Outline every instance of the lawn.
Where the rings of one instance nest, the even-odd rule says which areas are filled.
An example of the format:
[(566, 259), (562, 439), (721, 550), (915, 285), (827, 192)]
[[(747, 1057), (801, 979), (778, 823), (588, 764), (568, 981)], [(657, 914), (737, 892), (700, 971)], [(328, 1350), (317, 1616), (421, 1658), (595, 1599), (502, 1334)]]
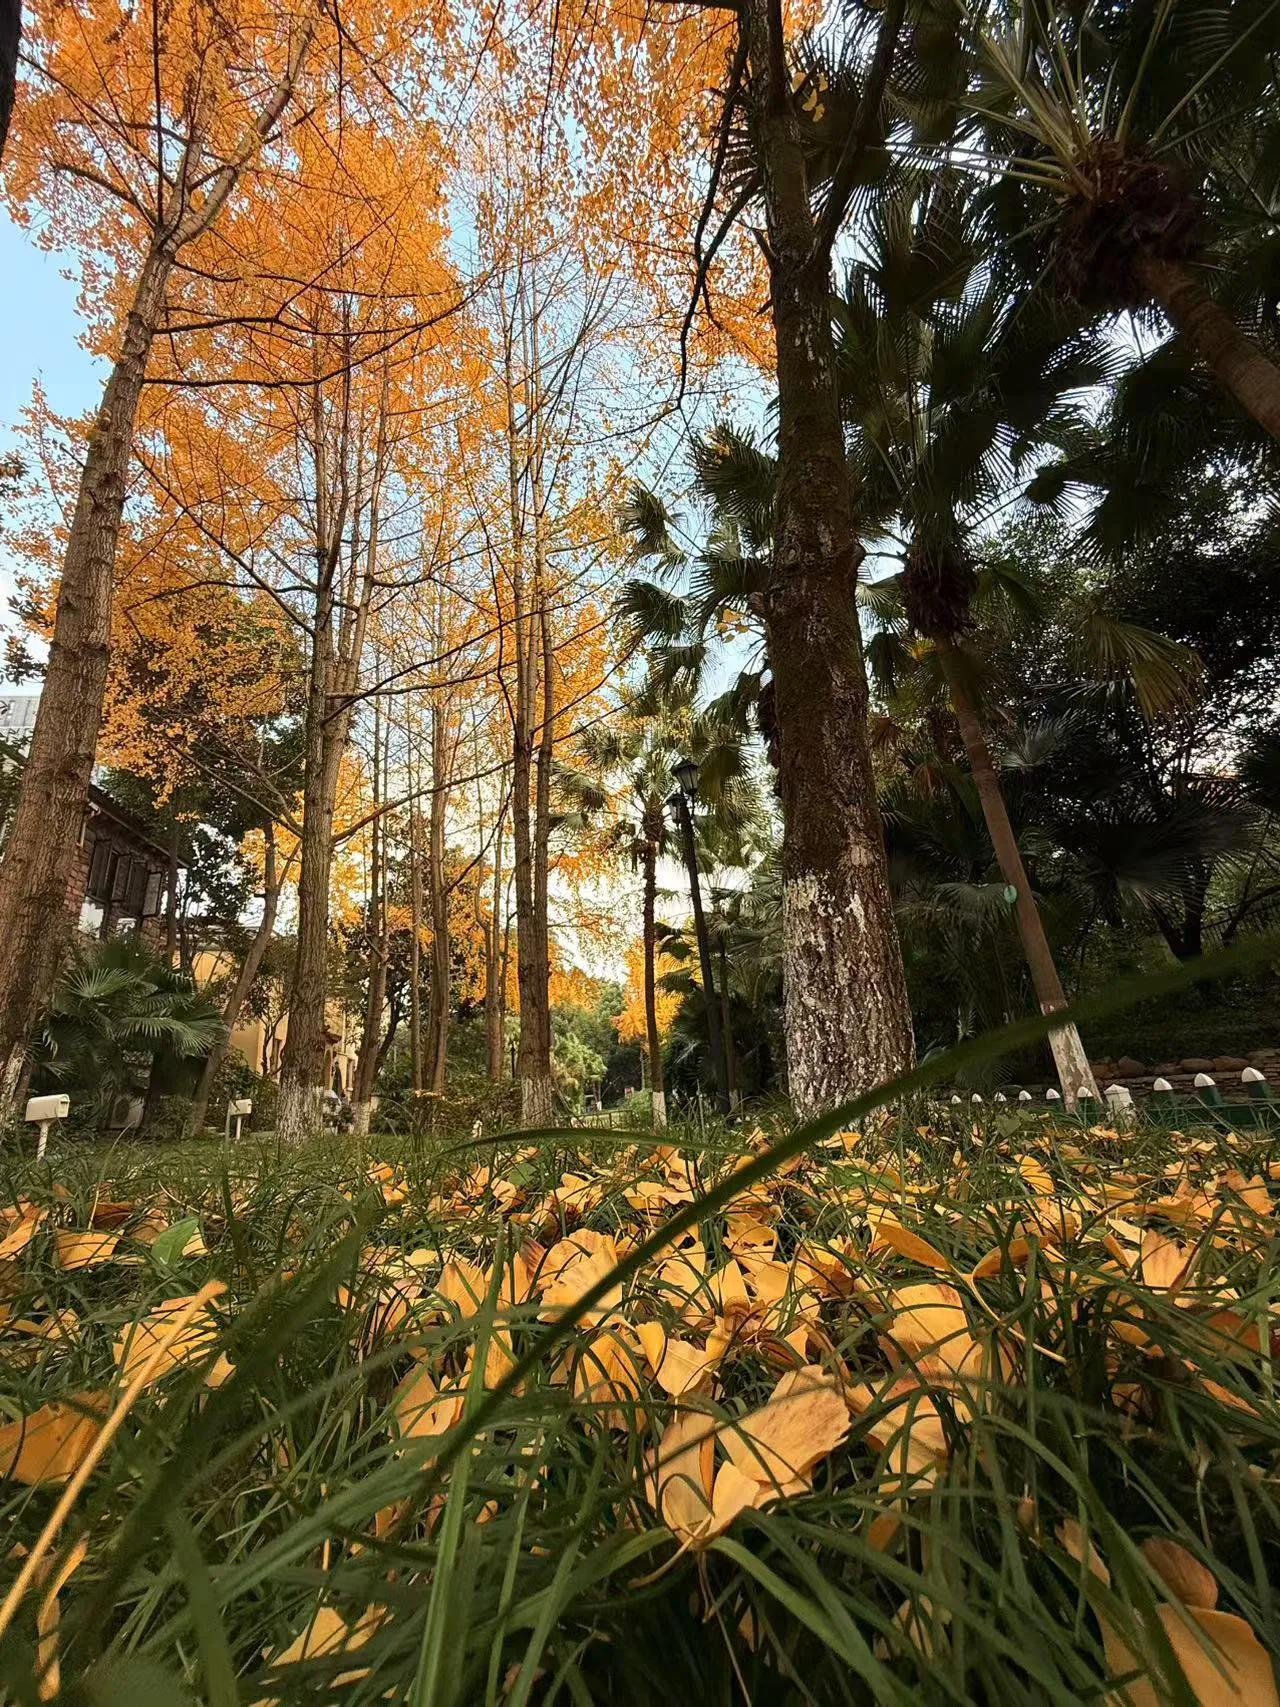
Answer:
[(1279, 1418), (1273, 1395), (1274, 1194), (1280, 1148), (1271, 1132), (1086, 1129), (1048, 1116), (937, 1110), (829, 1138), (758, 1179), (745, 1175), (777, 1133), (576, 1133), (480, 1141), (328, 1140), (282, 1156), (273, 1142), (52, 1150), (47, 1168), (8, 1153), (3, 1164), (2, 1282), (0, 1695), (18, 1701), (271, 1703), (739, 1703), (1124, 1701), (1249, 1702), (1276, 1701)]

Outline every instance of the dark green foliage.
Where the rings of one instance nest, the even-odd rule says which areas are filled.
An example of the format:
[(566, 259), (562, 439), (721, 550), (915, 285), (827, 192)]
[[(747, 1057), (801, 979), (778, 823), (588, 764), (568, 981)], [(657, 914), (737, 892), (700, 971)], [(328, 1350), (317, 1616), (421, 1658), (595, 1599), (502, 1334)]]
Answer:
[(78, 945), (61, 977), (33, 1047), (33, 1089), (66, 1090), (72, 1096), (73, 1112), (92, 1129), (109, 1117), (116, 1098), (147, 1095), (152, 1099), (191, 1092), (199, 1065), (223, 1031), (219, 1008), (196, 990), (190, 980), (135, 937), (117, 937), (101, 943)]

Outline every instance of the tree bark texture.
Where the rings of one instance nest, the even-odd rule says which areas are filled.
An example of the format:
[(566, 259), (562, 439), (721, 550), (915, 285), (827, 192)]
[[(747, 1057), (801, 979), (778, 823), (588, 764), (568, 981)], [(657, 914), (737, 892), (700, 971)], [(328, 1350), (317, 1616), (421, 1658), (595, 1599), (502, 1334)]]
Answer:
[[(546, 892), (549, 782), (553, 735), (553, 704), (542, 666), (548, 654), (540, 545), (539, 415), (535, 404), (523, 292), (520, 301), (520, 329), (525, 348), (525, 425), (519, 423), (513, 366), (514, 320), (509, 318), (506, 369), (508, 476), (511, 529), (511, 587), (514, 691), (510, 695), (512, 726), (512, 827), (520, 1028), (517, 1069), (521, 1090), (521, 1121), (524, 1126), (550, 1125), (554, 1109), (550, 1059), (549, 964)], [(534, 570), (531, 602), (525, 574), (526, 522), (522, 491), (522, 459), (533, 470), (531, 499)]]
[(1174, 327), (1239, 404), (1274, 439), (1280, 440), (1280, 369), (1209, 295), (1194, 271), (1182, 263), (1145, 256), (1138, 264), (1139, 275)]
[(815, 252), (815, 230), (798, 118), (790, 98), (778, 9), (765, 0), (747, 0), (741, 13), (755, 105), (756, 146), (765, 203), (778, 380), (779, 462), (773, 570), (764, 606), (775, 695), (783, 834), (784, 987), (789, 1089), (802, 1117), (858, 1095), (904, 1071), (915, 1058), (911, 1018), (892, 908), (867, 729), (868, 694), (855, 598), (857, 568), (861, 559), (838, 406), (830, 312), (830, 256)]
[(368, 900), (369, 958), (361, 1037), (354, 1070), (352, 1088), (352, 1132), (363, 1138), (369, 1130), (373, 1092), (381, 1053), (383, 1012), (385, 1005), (388, 965), (388, 938), (385, 900), (385, 862), (381, 819), (376, 813), (384, 797), (381, 722), (378, 703), (375, 699), (372, 774), (374, 816), (370, 825), (369, 891)]
[(145, 260), (126, 322), (122, 344), (89, 435), (63, 566), (49, 659), (14, 816), (0, 869), (0, 1082), (12, 1093), (20, 1075), (27, 1039), (52, 988), (69, 933), (67, 891), (80, 840), (109, 668), (115, 559), (139, 398), (173, 263), (171, 251), (154, 249)]
[(432, 1093), (442, 1094), (445, 1086), (451, 995), (451, 953), (445, 861), (445, 839), (449, 773), (451, 769), (446, 710), (437, 703), (431, 710), (432, 756), (432, 790), (429, 820), (428, 881), (432, 934), (426, 1059)]
[(502, 866), (503, 831), (506, 809), (504, 801), (494, 835), (489, 917), (483, 924), (485, 964), (485, 1028), (486, 1076), (490, 1082), (499, 1083), (505, 1075), (505, 966), (503, 917), (504, 907), (504, 890)]
[[(1066, 1008), (1067, 1001), (1007, 809), (1000, 778), (971, 693), (950, 643), (937, 641), (939, 651), (960, 733), (997, 863), (1005, 882), (1015, 890), (1015, 917), (1035, 995), (1042, 1014), (1047, 1016)], [(1080, 1034), (1074, 1024), (1066, 1024), (1050, 1033), (1049, 1042), (1065, 1103), (1074, 1106), (1082, 1093), (1097, 1100), (1098, 1091)]]

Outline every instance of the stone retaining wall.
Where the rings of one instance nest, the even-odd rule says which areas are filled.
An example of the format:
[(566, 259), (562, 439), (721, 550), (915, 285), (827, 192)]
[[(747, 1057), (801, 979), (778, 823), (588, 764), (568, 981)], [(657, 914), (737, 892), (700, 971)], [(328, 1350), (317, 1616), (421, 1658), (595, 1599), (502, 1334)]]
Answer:
[[(1248, 1089), (1241, 1083), (1240, 1074), (1246, 1068), (1255, 1068), (1280, 1091), (1280, 1047), (1253, 1051), (1241, 1056), (1191, 1057), (1145, 1062), (1129, 1057), (1094, 1061), (1091, 1065), (1100, 1094), (1104, 1096), (1110, 1086), (1119, 1085), (1129, 1090), (1136, 1103), (1150, 1096), (1155, 1078), (1166, 1079), (1176, 1094), (1190, 1097), (1196, 1094), (1194, 1082), (1197, 1074), (1209, 1074), (1226, 1101), (1248, 1101)], [(1025, 1086), (1037, 1100), (1042, 1099), (1048, 1084), (1029, 1084)], [(1021, 1086), (1003, 1086), (1007, 1098), (1014, 1101)]]

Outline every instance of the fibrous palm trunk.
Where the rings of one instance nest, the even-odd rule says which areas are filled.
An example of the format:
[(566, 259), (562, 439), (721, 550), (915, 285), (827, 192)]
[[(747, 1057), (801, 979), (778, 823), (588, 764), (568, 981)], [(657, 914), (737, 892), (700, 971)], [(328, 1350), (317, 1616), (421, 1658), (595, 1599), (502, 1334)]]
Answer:
[(1138, 274), (1171, 323), (1247, 413), (1272, 437), (1280, 441), (1280, 369), (1209, 295), (1192, 269), (1179, 262), (1147, 255), (1137, 263)]
[(643, 924), (644, 992), (647, 1050), (652, 1106), (652, 1123), (655, 1131), (665, 1131), (667, 1123), (661, 1040), (658, 1026), (656, 1000), (656, 879), (657, 843), (647, 836), (643, 843)]
[[(1009, 816), (997, 767), (990, 751), (962, 665), (950, 643), (938, 641), (938, 650), (947, 680), (951, 700), (985, 822), (1002, 876), (1015, 893), (1015, 918), (1040, 1012), (1047, 1016), (1065, 1009), (1067, 1000)], [(1097, 1099), (1097, 1087), (1077, 1026), (1067, 1023), (1050, 1031), (1049, 1042), (1065, 1102), (1073, 1106), (1081, 1095)]]

